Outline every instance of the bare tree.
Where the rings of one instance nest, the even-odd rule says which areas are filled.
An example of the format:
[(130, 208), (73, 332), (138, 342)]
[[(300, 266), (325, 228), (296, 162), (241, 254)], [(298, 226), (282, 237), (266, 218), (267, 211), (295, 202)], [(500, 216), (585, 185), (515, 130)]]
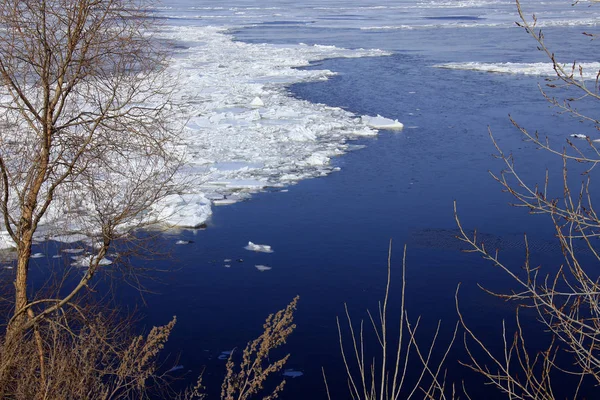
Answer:
[[(523, 324), (517, 310), (517, 331), (511, 334), (503, 323), (502, 335), (505, 349), (502, 355), (495, 354), (467, 325), (465, 317), (461, 314), (461, 321), (466, 330), (465, 338), (469, 359), (466, 365), (483, 376), (511, 399), (554, 399), (558, 397), (557, 388), (565, 385), (561, 379), (552, 379), (555, 375), (572, 377), (569, 398), (579, 398), (586, 382), (596, 385), (600, 383), (600, 282), (596, 264), (600, 259), (597, 237), (600, 233), (600, 218), (594, 209), (591, 183), (594, 168), (600, 161), (600, 153), (595, 142), (586, 135), (581, 134), (583, 145), (578, 145), (569, 139), (563, 148), (554, 148), (548, 139), (534, 133), (512, 120), (524, 137), (541, 149), (555, 155), (562, 166), (562, 197), (551, 198), (549, 187), (551, 176), (548, 172), (542, 185), (531, 185), (520, 176), (513, 157), (502, 150), (491, 135), (499, 158), (504, 161), (505, 170), (492, 177), (517, 200), (515, 205), (528, 208), (531, 213), (546, 215), (554, 225), (557, 244), (562, 251), (563, 257), (558, 267), (549, 269), (531, 265), (528, 246), (522, 271), (499, 259), (497, 251), (490, 251), (477, 236), (466, 231), (457, 218), (461, 239), (474, 251), (510, 276), (517, 287), (512, 292), (491, 294), (533, 310), (543, 330), (537, 333), (549, 332), (548, 343), (543, 351), (532, 350), (524, 332)], [(556, 75), (542, 90), (544, 97), (563, 112), (584, 124), (577, 127), (595, 133), (600, 129), (597, 117), (581, 112), (577, 102), (584, 100), (600, 100), (598, 83), (599, 71), (591, 71), (595, 79), (586, 79), (590, 72), (577, 62), (562, 63), (547, 47), (536, 17), (527, 18), (518, 0), (516, 6), (521, 20), (518, 24), (537, 42), (538, 49), (545, 53), (552, 64)], [(572, 190), (574, 176), (568, 170), (576, 164), (587, 166), (581, 184), (576, 190)], [(573, 96), (561, 100), (551, 96), (548, 91), (557, 87), (574, 92)], [(560, 362), (568, 357), (569, 362)]]
[[(169, 120), (172, 109), (164, 73), (165, 57), (149, 34), (153, 22), (146, 11), (148, 2), (135, 0), (1, 0), (0, 5), (0, 211), (4, 229), (16, 247), (14, 275), (14, 311), (6, 330), (6, 349), (12, 349), (11, 341), (22, 340), (32, 328), (38, 345), (39, 367), (43, 378), (46, 355), (38, 327), (44, 319), (66, 306), (73, 306), (102, 267), (110, 262), (107, 258), (115, 240), (131, 234), (133, 230), (152, 222), (150, 206), (176, 190), (172, 180), (180, 162), (174, 150), (176, 136)], [(39, 297), (29, 286), (29, 271), (33, 244), (36, 239), (76, 234), (88, 241), (90, 252), (79, 259), (83, 270), (78, 282), (55, 292), (51, 297)]]

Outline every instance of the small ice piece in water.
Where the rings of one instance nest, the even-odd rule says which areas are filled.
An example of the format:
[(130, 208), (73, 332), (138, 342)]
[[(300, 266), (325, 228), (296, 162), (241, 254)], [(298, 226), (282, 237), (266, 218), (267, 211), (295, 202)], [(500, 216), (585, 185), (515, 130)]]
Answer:
[(229, 264), (225, 264), (224, 267), (227, 268), (231, 268), (231, 265)]
[(261, 272), (267, 271), (272, 269), (273, 268), (265, 265), (255, 265), (255, 268)]
[(231, 356), (232, 351), (222, 351), (220, 355), (217, 358), (220, 360), (225, 360), (229, 359), (230, 354)]
[(287, 377), (296, 378), (302, 376), (303, 376), (303, 372), (294, 370), (295, 369), (285, 369), (285, 370), (282, 375)]
[(376, 117), (366, 116), (361, 117), (362, 122), (372, 128), (377, 129), (398, 130), (402, 130), (404, 127), (404, 125), (396, 119), (396, 121), (388, 118), (382, 117), (379, 113)]
[(246, 249), (251, 251), (268, 253), (272, 253), (273, 251), (270, 245), (258, 244), (252, 243), (254, 242), (249, 241), (247, 246), (243, 247)]
[(264, 103), (261, 98), (257, 97), (255, 97), (250, 104), (250, 106), (255, 107), (264, 107), (265, 104)]
[(233, 260), (229, 259), (224, 259), (223, 262), (228, 263), (229, 263)]
[(63, 249), (62, 252), (66, 253), (75, 254), (83, 252), (85, 250), (82, 248), (77, 248), (73, 249)]
[(179, 240), (174, 244), (179, 245), (186, 245), (194, 242), (187, 240)]
[(574, 138), (581, 139), (587, 139), (587, 136), (583, 134), (571, 134), (570, 136)]
[(175, 366), (165, 372), (165, 373), (169, 373), (184, 369), (184, 366), (182, 365), (175, 365)]
[[(71, 266), (80, 267), (89, 267), (92, 260), (95, 260), (95, 256), (87, 255), (89, 256), (81, 256), (71, 257), (75, 260), (71, 265)], [(104, 258), (97, 263), (101, 266), (104, 266), (112, 264), (112, 261), (108, 259)]]
[(55, 254), (57, 255), (52, 256), (52, 258), (57, 259), (63, 257), (59, 254)]
[(31, 255), (31, 258), (35, 259), (39, 258), (43, 258), (45, 255), (42, 253), (35, 253)]

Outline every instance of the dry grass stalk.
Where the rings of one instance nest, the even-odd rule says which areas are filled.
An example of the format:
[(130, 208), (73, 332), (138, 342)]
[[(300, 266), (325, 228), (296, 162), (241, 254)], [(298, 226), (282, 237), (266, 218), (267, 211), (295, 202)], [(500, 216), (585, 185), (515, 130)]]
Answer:
[[(263, 327), (263, 333), (257, 338), (249, 342), (243, 351), (241, 362), (237, 366), (235, 360), (235, 350), (231, 353), (226, 365), (226, 375), (221, 386), (221, 400), (246, 400), (252, 398), (261, 398), (265, 400), (272, 400), (278, 398), (286, 383), (285, 378), (266, 394), (262, 394), (265, 384), (270, 376), (282, 370), (288, 359), (289, 354), (278, 360), (272, 361), (270, 357), (273, 350), (283, 345), (297, 326), (292, 322), (299, 298), (297, 295), (284, 309), (268, 316)], [(207, 396), (203, 393), (202, 374), (198, 380), (196, 386), (186, 395), (184, 399), (203, 399)]]
[[(367, 311), (371, 325), (376, 336), (379, 347), (378, 356), (371, 358), (367, 355), (367, 342), (365, 338), (364, 320), (356, 327), (346, 304), (345, 307), (345, 317), (347, 325), (348, 339), (344, 336), (342, 324), (337, 317), (340, 349), (347, 375), (350, 398), (357, 400), (392, 400), (418, 398), (429, 399), (455, 399), (454, 388), (447, 385), (443, 367), (451, 347), (456, 337), (458, 324), (455, 327), (452, 338), (439, 360), (434, 361), (433, 356), (441, 325), (440, 321), (428, 348), (423, 348), (417, 343), (416, 334), (420, 321), (419, 317), (413, 324), (409, 319), (405, 306), (406, 274), (406, 246), (404, 250), (402, 268), (401, 303), (399, 313), (399, 333), (397, 338), (389, 338), (388, 305), (391, 287), (391, 264), (392, 244), (390, 240), (387, 268), (387, 279), (384, 299), (379, 304), (378, 315), (374, 316), (371, 312)], [(416, 370), (420, 371), (415, 382), (408, 382), (408, 370)], [(328, 398), (331, 398), (324, 371), (323, 370)], [(417, 367), (409, 361), (415, 356)]]

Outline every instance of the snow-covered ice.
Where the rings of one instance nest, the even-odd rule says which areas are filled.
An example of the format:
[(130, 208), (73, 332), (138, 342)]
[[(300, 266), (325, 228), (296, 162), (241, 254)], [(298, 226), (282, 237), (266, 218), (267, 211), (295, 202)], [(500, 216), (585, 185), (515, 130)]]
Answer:
[(247, 246), (243, 247), (247, 250), (258, 252), (271, 253), (273, 252), (272, 248), (270, 245), (260, 244), (256, 244), (250, 241), (249, 241)]
[[(532, 75), (539, 76), (547, 76), (552, 77), (557, 75), (552, 62), (524, 63), (514, 63), (510, 62), (498, 63), (466, 62), (461, 63), (447, 63), (435, 65), (435, 67), (448, 69), (465, 70), (500, 73)], [(590, 62), (588, 63), (581, 63), (582, 73), (580, 77), (578, 66), (574, 72), (574, 79), (595, 80), (600, 70), (600, 63), (596, 62)], [(570, 74), (572, 70), (572, 63), (562, 65), (566, 73)]]
[(33, 259), (44, 258), (45, 256), (45, 254), (41, 253), (37, 252), (39, 253), (35, 253), (31, 255), (32, 260)]
[(272, 269), (273, 268), (265, 265), (255, 265), (255, 267), (258, 271), (262, 272), (267, 271)]
[(588, 137), (587, 135), (583, 134), (571, 134), (570, 137), (571, 137), (579, 139), (587, 139)]
[[(75, 261), (71, 263), (72, 266), (79, 267), (89, 267), (91, 262), (95, 260), (95, 256), (90, 255), (88, 256), (76, 256), (72, 257)], [(99, 265), (104, 266), (111, 265), (112, 261), (106, 258), (104, 258), (99, 261)]]
[(394, 120), (378, 115), (374, 117), (368, 116), (362, 116), (361, 119), (366, 125), (371, 127), (375, 129), (396, 130), (402, 130), (404, 127), (404, 125), (396, 119)]

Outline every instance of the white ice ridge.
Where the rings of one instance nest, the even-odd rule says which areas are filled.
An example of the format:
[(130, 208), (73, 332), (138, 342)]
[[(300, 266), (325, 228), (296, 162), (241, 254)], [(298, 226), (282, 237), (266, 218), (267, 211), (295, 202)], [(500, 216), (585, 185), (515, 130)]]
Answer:
[(243, 247), (246, 249), (251, 251), (268, 253), (272, 253), (273, 251), (271, 246), (269, 245), (260, 244), (256, 244), (250, 241), (249, 241), (247, 246)]
[(246, 198), (252, 193), (267, 187), (281, 187), (303, 179), (325, 175), (331, 172), (330, 159), (349, 150), (347, 141), (355, 137), (376, 135), (377, 131), (355, 115), (340, 108), (311, 103), (292, 97), (285, 87), (298, 82), (325, 80), (335, 74), (327, 70), (301, 70), (297, 68), (325, 58), (379, 56), (390, 54), (379, 50), (348, 50), (331, 46), (250, 44), (234, 41), (224, 28), (210, 27), (178, 27), (163, 27), (158, 37), (174, 44), (183, 41), (188, 48), (178, 47), (169, 71), (176, 83), (174, 98), (182, 108), (181, 121), (185, 121), (184, 138), (180, 148), (187, 156), (187, 165), (181, 173), (181, 179), (192, 183), (190, 192), (184, 196), (170, 198), (155, 207), (162, 220), (172, 225), (194, 227), (203, 224), (211, 214), (211, 205), (229, 204)]
[(404, 127), (404, 125), (396, 119), (394, 120), (377, 115), (376, 117), (364, 116), (361, 117), (362, 121), (367, 125), (375, 129), (398, 130), (402, 130)]
[[(463, 62), (465, 63), (449, 63), (434, 65), (434, 67), (449, 69), (464, 70), (469, 70), (487, 72), (544, 76), (556, 76), (553, 64), (549, 62), (545, 63), (510, 63), (512, 62), (498, 63)], [(600, 62), (591, 62), (589, 63), (577, 63), (574, 72), (572, 70), (573, 64), (561, 64), (565, 72), (569, 74), (573, 72), (576, 79), (595, 80), (600, 70)], [(582, 69), (582, 73), (580, 76), (579, 65)]]

